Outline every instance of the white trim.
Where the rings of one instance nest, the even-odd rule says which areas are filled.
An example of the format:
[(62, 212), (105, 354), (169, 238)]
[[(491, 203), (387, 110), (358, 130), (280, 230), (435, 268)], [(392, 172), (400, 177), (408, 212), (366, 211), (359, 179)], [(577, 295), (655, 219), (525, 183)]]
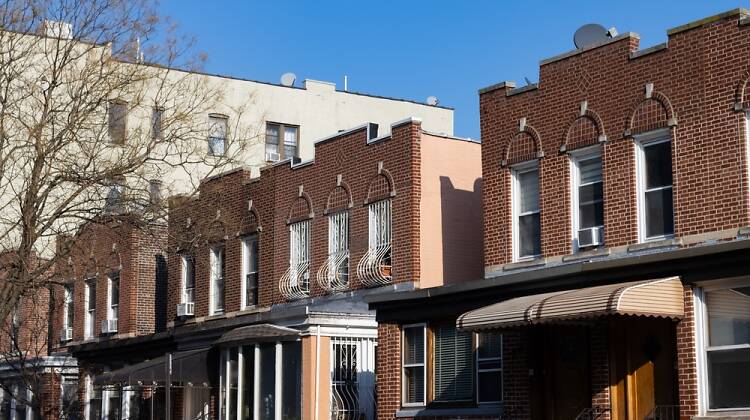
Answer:
[[(225, 294), (226, 290), (226, 274), (224, 271), (226, 255), (226, 249), (224, 244), (212, 246), (210, 250), (210, 279), (209, 302), (209, 315), (216, 315), (223, 314), (226, 310), (226, 302), (224, 296), (222, 308), (217, 308), (217, 303), (215, 298), (218, 280), (222, 278), (223, 286), (222, 294)], [(219, 258), (219, 254), (221, 254), (221, 258)]]
[[(403, 407), (421, 407), (426, 405), (427, 401), (427, 384), (428, 380), (427, 375), (427, 355), (428, 351), (427, 346), (427, 323), (416, 323), (414, 324), (406, 324), (401, 326), (401, 338), (402, 342), (401, 351), (401, 392), (402, 396), (401, 401)], [(406, 365), (404, 357), (405, 353), (405, 329), (417, 328), (421, 327), (423, 332), (423, 348), (422, 363), (420, 364)], [(418, 367), (421, 365), (423, 369), (423, 391), (422, 402), (414, 402), (412, 403), (406, 402), (406, 385), (405, 387), (406, 376), (404, 373), (405, 369), (411, 367)]]
[[(645, 193), (646, 169), (644, 148), (652, 145), (669, 142), (671, 151), (673, 151), (672, 142), (671, 129), (667, 128), (653, 131), (633, 136), (635, 145), (636, 181), (637, 194), (636, 201), (637, 205), (638, 233), (638, 242), (648, 242), (669, 239), (674, 237), (674, 199), (673, 200), (673, 219), (672, 234), (660, 235), (648, 237), (646, 235)], [(672, 189), (674, 197), (674, 177), (671, 185), (667, 187), (659, 187), (649, 190), (654, 191), (668, 188)]]
[(600, 144), (579, 149), (569, 152), (570, 184), (571, 230), (572, 246), (574, 253), (580, 250), (578, 238), (578, 233), (580, 229), (580, 215), (579, 210), (580, 206), (579, 199), (579, 188), (581, 187), (580, 178), (580, 162), (596, 158), (598, 157), (602, 165), (601, 170), (601, 180), (602, 186), (604, 181), (603, 176), (603, 158)]
[[(180, 298), (180, 303), (194, 303), (195, 299), (195, 271), (194, 256), (190, 254), (180, 254), (181, 268), (181, 275)], [(192, 270), (191, 274), (193, 278), (193, 296), (192, 301), (188, 301), (187, 296), (187, 283), (189, 262), (188, 261), (189, 259), (193, 259)]]
[[(242, 260), (241, 265), (241, 277), (240, 281), (241, 287), (241, 309), (247, 309), (256, 306), (255, 304), (248, 304), (247, 299), (247, 277), (250, 273), (249, 260), (248, 258), (251, 253), (250, 243), (259, 241), (257, 234), (253, 234), (243, 238), (241, 242), (241, 247), (242, 251), (241, 256)], [(256, 254), (256, 275), (258, 272), (258, 268), (259, 258)], [(256, 283), (256, 294), (258, 286)]]
[(260, 416), (260, 368), (261, 370), (260, 361), (260, 346), (256, 344), (257, 345), (252, 346), (254, 350), (253, 388), (253, 396), (254, 400), (253, 407), (253, 418), (257, 420)]
[(747, 110), (745, 114), (745, 151), (746, 177), (746, 181), (749, 187), (747, 191), (745, 191), (745, 202), (746, 208), (750, 208), (750, 110)]
[(120, 279), (119, 272), (117, 276), (118, 288), (118, 302), (117, 306), (118, 316), (115, 316), (115, 309), (112, 302), (114, 287), (113, 289), (114, 280), (111, 274), (107, 276), (107, 320), (114, 320), (118, 319), (119, 313), (119, 285)]
[(94, 338), (97, 334), (95, 333), (96, 329), (96, 301), (93, 302), (94, 306), (93, 310), (89, 308), (91, 299), (92, 287), (96, 292), (96, 278), (89, 278), (84, 281), (84, 335), (83, 333), (84, 340)]
[(275, 369), (274, 394), (275, 404), (274, 402), (275, 419), (281, 419), (282, 411), (282, 342), (275, 342)]
[[(510, 167), (511, 177), (512, 234), (512, 257), (514, 262), (533, 260), (540, 257), (541, 254), (520, 256), (519, 219), (521, 215), (520, 212), (520, 188), (518, 176), (523, 173), (537, 171), (538, 187), (538, 208), (536, 212), (541, 215), (541, 182), (538, 161), (533, 159), (532, 161), (526, 162), (516, 165)], [(541, 228), (540, 230), (540, 242), (541, 240)], [(534, 212), (530, 212), (529, 214), (534, 214)]]

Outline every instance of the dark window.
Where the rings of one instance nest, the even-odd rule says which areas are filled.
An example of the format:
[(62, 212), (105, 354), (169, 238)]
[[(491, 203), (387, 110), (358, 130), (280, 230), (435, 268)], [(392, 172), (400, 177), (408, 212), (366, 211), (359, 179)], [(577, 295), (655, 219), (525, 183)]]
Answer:
[(266, 128), (266, 151), (267, 155), (273, 153), (278, 154), (281, 160), (285, 159), (298, 157), (299, 133), (299, 127), (297, 126), (275, 123), (267, 123)]
[(527, 170), (520, 170), (516, 172), (517, 193), (516, 198), (518, 201), (517, 205), (518, 258), (534, 257), (541, 254), (541, 234), (539, 200), (539, 188), (538, 169), (535, 168)]
[(245, 268), (246, 272), (245, 285), (245, 306), (257, 305), (258, 264), (259, 252), (258, 245), (258, 239), (255, 235), (245, 240)]
[(108, 134), (111, 142), (115, 144), (124, 144), (126, 137), (127, 107), (127, 102), (117, 101), (110, 101), (108, 105)]
[(403, 363), (404, 377), (403, 384), (404, 388), (403, 393), (403, 402), (406, 404), (423, 404), (425, 401), (424, 397), (425, 391), (425, 326), (416, 326), (414, 327), (405, 327), (403, 330), (404, 339), (403, 352)]
[(208, 151), (211, 156), (221, 156), (225, 155), (228, 126), (228, 121), (227, 117), (218, 115), (210, 115), (209, 120)]
[(282, 414), (281, 418), (286, 419), (297, 419), (301, 418), (301, 380), (302, 376), (301, 367), (301, 343), (297, 341), (293, 342), (284, 342), (282, 345), (282, 368), (281, 377), (282, 391), (281, 400)]
[(435, 327), (434, 332), (434, 401), (463, 401), (472, 400), (473, 393), (472, 340), (472, 333), (459, 331), (452, 325)]
[(502, 401), (502, 335), (498, 333), (478, 333), (477, 338), (477, 402), (482, 403), (496, 403)]
[(666, 141), (643, 145), (644, 181), (644, 207), (646, 238), (670, 235), (674, 233), (673, 218), (672, 175), (671, 142)]
[(158, 108), (153, 108), (152, 112), (151, 125), (151, 134), (154, 139), (161, 139), (163, 136), (162, 129), (164, 109), (156, 107)]

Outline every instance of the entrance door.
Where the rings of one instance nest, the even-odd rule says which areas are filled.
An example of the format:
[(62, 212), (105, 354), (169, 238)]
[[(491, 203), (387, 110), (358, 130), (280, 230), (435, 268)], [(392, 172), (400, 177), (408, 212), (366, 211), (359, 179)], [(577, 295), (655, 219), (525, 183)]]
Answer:
[(534, 347), (536, 352), (535, 384), (533, 394), (533, 418), (542, 420), (575, 419), (577, 415), (590, 406), (591, 401), (589, 347), (589, 335), (587, 327), (571, 326), (548, 326), (535, 328), (536, 342)]
[(670, 320), (647, 318), (615, 318), (610, 321), (610, 374), (613, 420), (640, 420), (656, 418), (661, 411), (670, 411), (676, 400), (675, 373), (674, 369), (675, 359), (675, 347), (674, 326)]

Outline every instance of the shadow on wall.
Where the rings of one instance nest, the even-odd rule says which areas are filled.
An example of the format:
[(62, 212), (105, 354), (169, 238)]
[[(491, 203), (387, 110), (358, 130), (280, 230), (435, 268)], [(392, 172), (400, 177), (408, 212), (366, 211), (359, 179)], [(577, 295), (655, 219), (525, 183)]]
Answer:
[(484, 268), (482, 189), (482, 178), (477, 178), (474, 182), (472, 191), (456, 189), (449, 177), (440, 176), (441, 204), (443, 269), (443, 278), (444, 284), (450, 284), (483, 278)]

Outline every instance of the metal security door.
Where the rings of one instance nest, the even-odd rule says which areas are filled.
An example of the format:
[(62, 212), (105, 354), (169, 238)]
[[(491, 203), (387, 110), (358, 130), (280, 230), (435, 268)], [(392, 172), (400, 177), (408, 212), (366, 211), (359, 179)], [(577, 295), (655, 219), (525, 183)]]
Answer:
[(375, 339), (339, 337), (331, 337), (331, 420), (371, 420), (375, 418)]

